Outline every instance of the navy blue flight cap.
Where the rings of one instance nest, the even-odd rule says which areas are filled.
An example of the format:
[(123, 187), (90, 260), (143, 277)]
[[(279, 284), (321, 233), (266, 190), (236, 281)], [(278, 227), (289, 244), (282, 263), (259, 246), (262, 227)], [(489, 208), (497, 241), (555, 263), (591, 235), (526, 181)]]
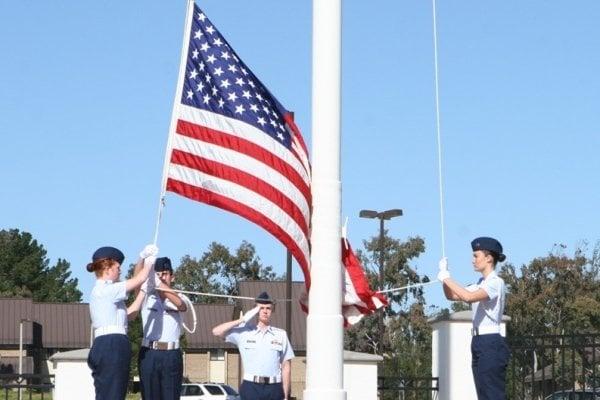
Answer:
[(171, 264), (171, 260), (167, 257), (160, 257), (156, 259), (154, 266), (154, 270), (157, 272), (167, 271), (173, 273), (173, 269)]
[(501, 243), (497, 240), (493, 238), (489, 237), (478, 237), (471, 242), (471, 246), (473, 251), (482, 250), (486, 250), (496, 254), (499, 261), (504, 261), (506, 257), (503, 253), (503, 249)]
[(262, 292), (256, 297), (255, 302), (259, 304), (272, 304), (274, 303), (273, 298), (272, 300), (267, 292)]
[(102, 259), (106, 258), (111, 259), (116, 261), (120, 264), (122, 264), (125, 258), (123, 253), (118, 249), (110, 246), (106, 246), (97, 249), (94, 253), (92, 257), (93, 262)]

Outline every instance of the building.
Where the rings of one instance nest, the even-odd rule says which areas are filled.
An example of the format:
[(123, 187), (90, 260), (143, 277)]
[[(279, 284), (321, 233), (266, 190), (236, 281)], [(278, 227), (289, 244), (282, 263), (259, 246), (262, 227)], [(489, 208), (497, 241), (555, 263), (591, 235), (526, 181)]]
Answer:
[[(20, 329), (22, 324), (23, 366), (23, 373), (52, 374), (53, 370), (49, 357), (58, 352), (85, 348), (89, 348), (91, 343), (91, 324), (88, 303), (37, 303), (30, 299), (0, 298), (0, 373), (17, 373), (19, 362)], [(212, 328), (219, 323), (231, 320), (238, 316), (240, 311), (246, 311), (254, 306), (254, 302), (245, 300), (232, 304), (199, 304), (194, 306), (197, 317), (196, 331), (192, 334), (187, 333), (183, 346), (184, 358), (184, 377), (190, 381), (202, 381), (225, 382), (237, 388), (243, 373), (237, 348), (212, 335)], [(293, 282), (292, 287), (291, 316), (292, 320), (291, 340), (296, 356), (292, 363), (292, 392), (299, 398), (304, 388), (306, 343), (306, 317), (299, 305), (299, 299), (304, 288), (303, 282)], [(285, 329), (286, 317), (286, 281), (269, 282), (265, 281), (244, 281), (239, 284), (240, 296), (253, 297), (266, 290), (277, 302), (272, 321), (273, 325)]]

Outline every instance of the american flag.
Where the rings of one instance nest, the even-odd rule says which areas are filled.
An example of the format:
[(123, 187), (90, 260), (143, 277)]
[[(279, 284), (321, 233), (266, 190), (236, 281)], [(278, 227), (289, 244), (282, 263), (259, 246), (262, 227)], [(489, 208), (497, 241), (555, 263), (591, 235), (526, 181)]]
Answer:
[(388, 301), (385, 295), (376, 292), (371, 289), (369, 285), (368, 280), (360, 261), (353, 251), (351, 246), (346, 237), (342, 237), (342, 261), (345, 267), (344, 296), (342, 307), (342, 311), (344, 318), (344, 322), (345, 326), (353, 325), (359, 322), (363, 316), (374, 312), (383, 307), (388, 305)]
[(244, 63), (199, 7), (194, 4), (188, 10), (186, 33), (189, 37), (184, 53), (179, 81), (181, 96), (176, 99), (167, 153), (166, 190), (237, 214), (257, 224), (272, 234), (288, 248), (304, 272), (306, 286), (310, 288), (309, 259), (309, 232), (311, 208), (310, 168), (306, 146), (290, 112), (285, 109)]

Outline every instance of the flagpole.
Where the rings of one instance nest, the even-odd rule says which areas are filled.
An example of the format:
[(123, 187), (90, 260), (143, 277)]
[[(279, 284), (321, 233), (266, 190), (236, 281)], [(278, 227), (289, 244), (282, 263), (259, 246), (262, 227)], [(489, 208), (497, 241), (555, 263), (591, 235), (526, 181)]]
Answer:
[(191, 23), (193, 16), (194, 4), (194, 0), (187, 0), (186, 17), (185, 21), (182, 47), (179, 71), (172, 112), (168, 137), (165, 153), (161, 182), (161, 187), (158, 205), (158, 210), (153, 243), (157, 245), (160, 223), (163, 209), (165, 204), (166, 184), (168, 174), (168, 170), (172, 148), (172, 138), (175, 133), (177, 121), (177, 115), (176, 108), (182, 95), (184, 77), (188, 52), (188, 47)]
[(312, 95), (312, 151), (313, 155), (312, 184), (312, 197), (313, 201), (311, 247), (311, 286), (309, 294), (309, 314), (307, 318), (307, 344), (306, 387), (303, 398), (307, 400), (345, 400), (346, 394), (343, 388), (343, 320), (341, 307), (342, 301), (341, 226), (340, 136), (341, 102), (341, 0), (313, 0), (313, 53), (312, 66), (313, 72)]

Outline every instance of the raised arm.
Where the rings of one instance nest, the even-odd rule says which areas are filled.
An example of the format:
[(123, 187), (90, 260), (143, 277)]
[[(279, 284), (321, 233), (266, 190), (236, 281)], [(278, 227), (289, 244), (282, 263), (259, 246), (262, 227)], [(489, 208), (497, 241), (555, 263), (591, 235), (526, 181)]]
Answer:
[(136, 318), (139, 313), (140, 310), (145, 297), (145, 292), (141, 291), (137, 291), (136, 296), (134, 300), (127, 308), (127, 315), (129, 320), (132, 320)]
[(168, 299), (177, 309), (179, 311), (184, 312), (188, 310), (186, 304), (180, 296), (169, 287), (162, 282), (157, 288), (159, 295), (163, 300)]
[(229, 331), (244, 322), (243, 318), (239, 318), (239, 319), (231, 321), (225, 322), (214, 327), (212, 330), (213, 335), (216, 336), (223, 338), (226, 336)]
[(479, 289), (473, 292), (469, 291), (453, 280), (453, 279), (449, 277), (443, 280), (444, 293), (448, 299), (458, 301), (463, 301), (469, 303), (477, 302), (489, 299), (488, 293), (483, 289)]
[(145, 282), (148, 277), (150, 272), (153, 268), (155, 257), (158, 253), (158, 248), (153, 245), (147, 245), (140, 254), (140, 258), (134, 269), (135, 275), (131, 278), (126, 281), (126, 291), (128, 292), (138, 288)]

